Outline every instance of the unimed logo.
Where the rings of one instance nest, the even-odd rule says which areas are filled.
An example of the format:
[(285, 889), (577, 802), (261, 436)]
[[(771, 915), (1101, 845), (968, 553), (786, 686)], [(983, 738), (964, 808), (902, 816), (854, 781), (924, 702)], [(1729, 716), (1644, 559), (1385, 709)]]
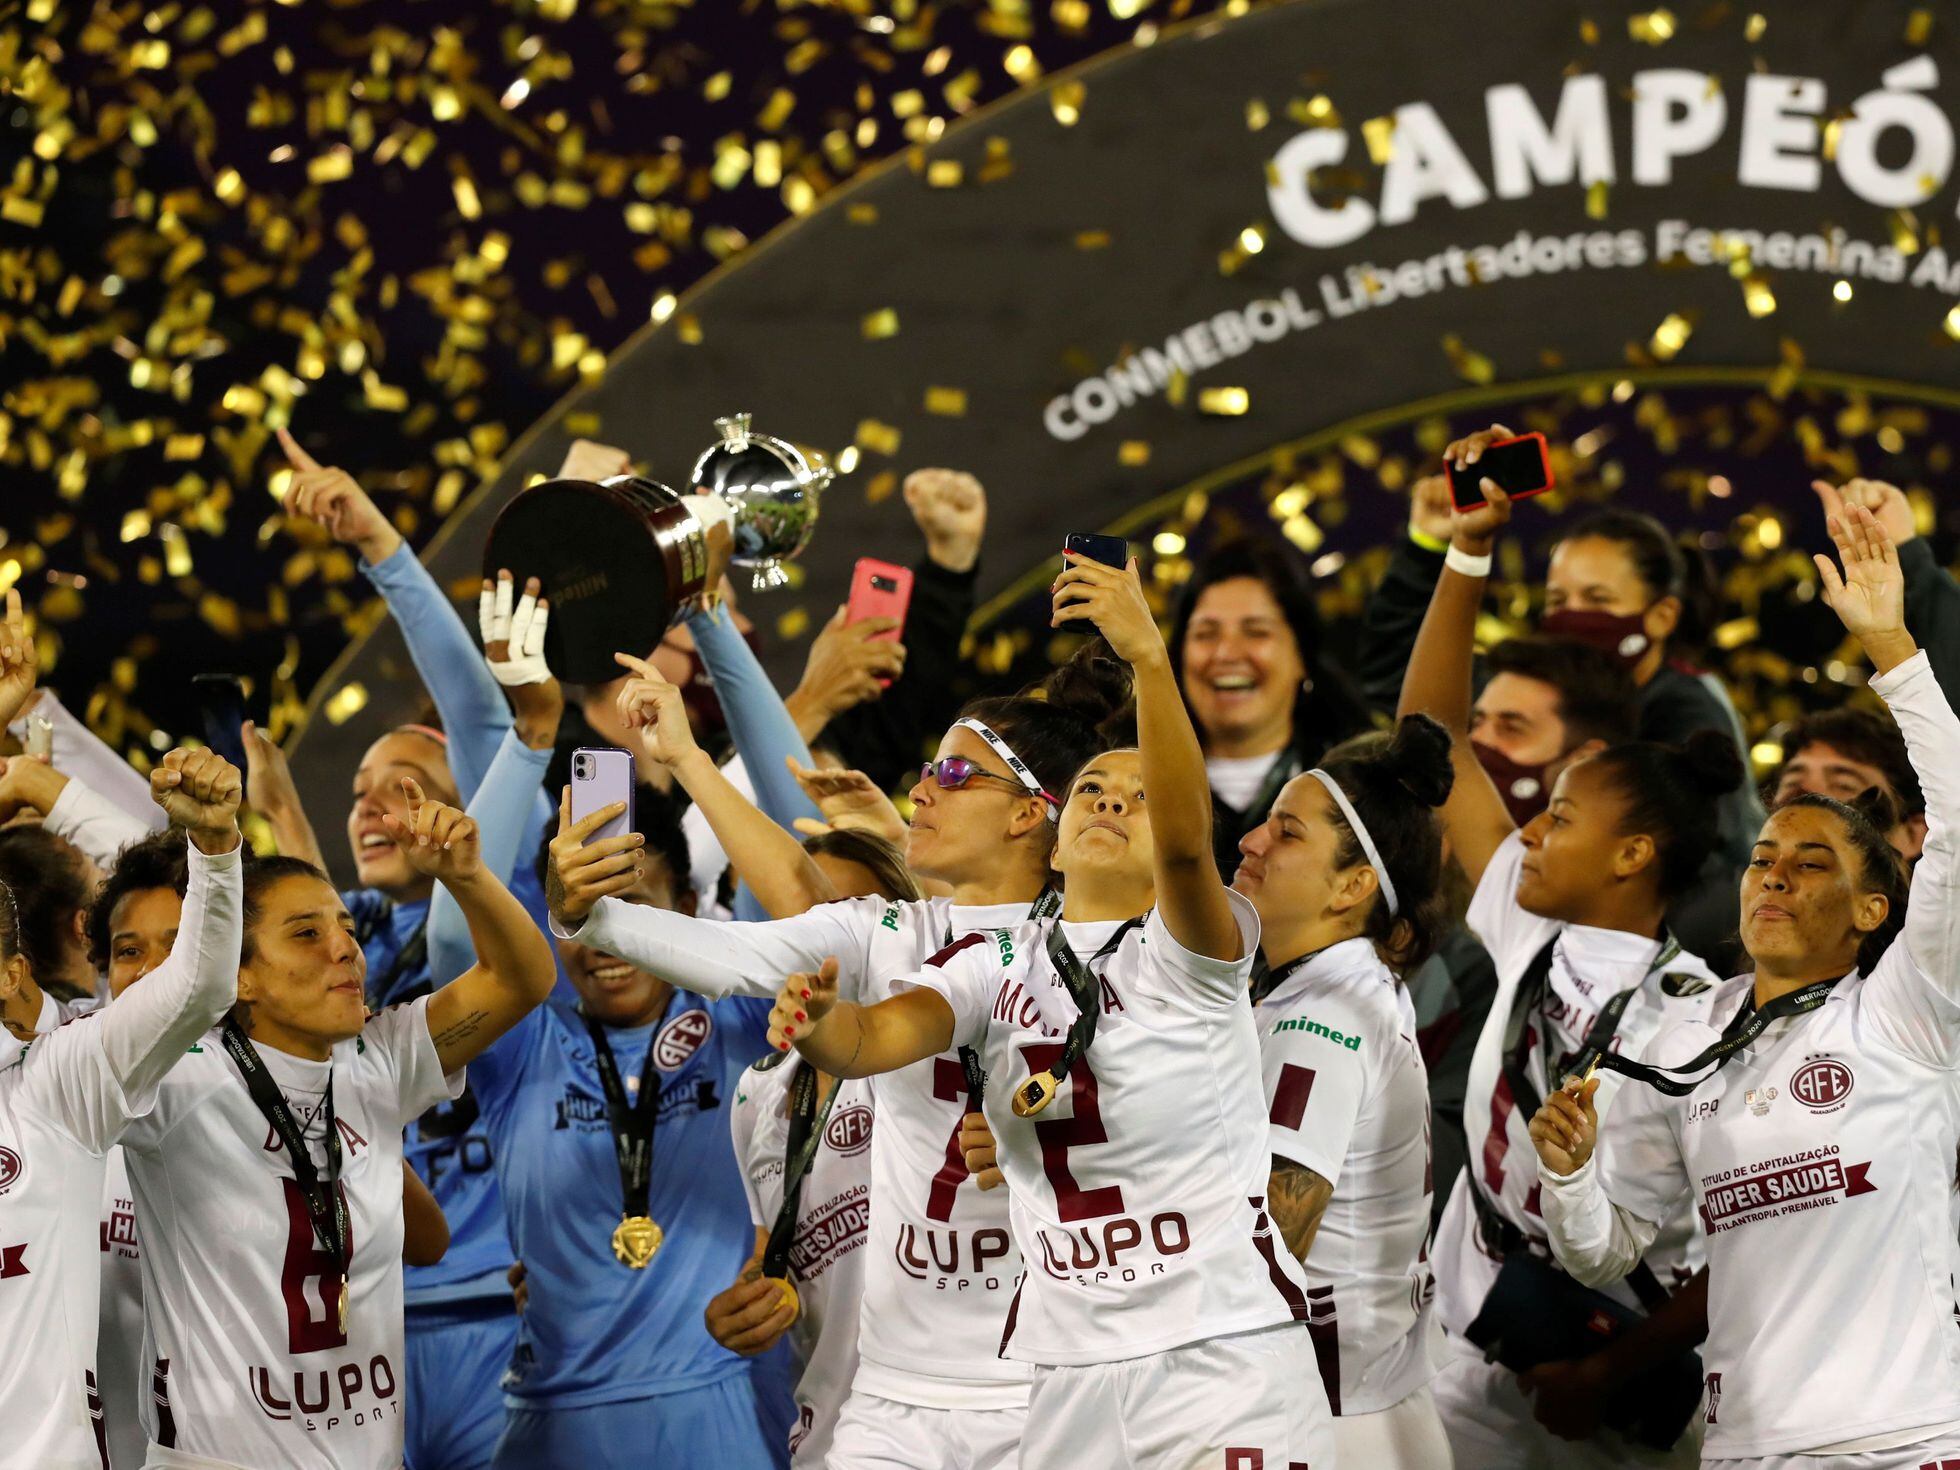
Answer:
[(1829, 1057), (1815, 1057), (1805, 1062), (1791, 1077), (1788, 1088), (1790, 1094), (1814, 1112), (1828, 1112), (1843, 1106), (1854, 1085), (1853, 1073), (1844, 1063)]

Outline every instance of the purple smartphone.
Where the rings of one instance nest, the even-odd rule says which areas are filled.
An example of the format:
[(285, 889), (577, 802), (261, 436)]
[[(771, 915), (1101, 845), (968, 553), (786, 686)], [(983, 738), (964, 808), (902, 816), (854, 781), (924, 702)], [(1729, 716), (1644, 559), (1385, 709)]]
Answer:
[(635, 781), (634, 759), (630, 752), (615, 748), (579, 748), (574, 751), (571, 762), (570, 813), (574, 822), (613, 803), (624, 802), (627, 809), (619, 817), (606, 823), (585, 840), (592, 842), (626, 834), (634, 830), (633, 792)]

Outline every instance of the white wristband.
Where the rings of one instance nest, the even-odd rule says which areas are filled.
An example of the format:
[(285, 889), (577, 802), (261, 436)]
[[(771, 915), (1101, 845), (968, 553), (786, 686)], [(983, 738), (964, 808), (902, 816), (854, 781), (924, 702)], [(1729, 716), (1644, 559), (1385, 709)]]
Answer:
[(1463, 551), (1452, 543), (1446, 552), (1444, 566), (1461, 575), (1478, 578), (1488, 578), (1492, 567), (1492, 556), (1488, 553), (1481, 555), (1473, 555)]

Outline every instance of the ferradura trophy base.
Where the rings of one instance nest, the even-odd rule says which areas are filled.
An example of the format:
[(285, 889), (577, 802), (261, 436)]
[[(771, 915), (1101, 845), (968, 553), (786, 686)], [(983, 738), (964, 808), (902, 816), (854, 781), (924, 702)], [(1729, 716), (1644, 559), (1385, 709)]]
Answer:
[(522, 491), (501, 512), (488, 537), (484, 565), (487, 578), (507, 567), (520, 587), (528, 577), (538, 577), (552, 606), (544, 653), (554, 674), (572, 684), (600, 684), (625, 675), (612, 656), (617, 652), (645, 655), (679, 616), (702, 605), (729, 567), (734, 541), (728, 506), (714, 497), (681, 494), (655, 481), (623, 475), (601, 482), (562, 480), (544, 482)]

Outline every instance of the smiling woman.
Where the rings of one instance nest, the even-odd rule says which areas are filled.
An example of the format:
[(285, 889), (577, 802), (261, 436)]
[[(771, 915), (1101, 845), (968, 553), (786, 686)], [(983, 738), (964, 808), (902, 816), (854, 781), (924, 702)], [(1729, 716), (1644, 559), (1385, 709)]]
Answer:
[(1370, 727), (1369, 711), (1344, 672), (1324, 657), (1320, 622), (1303, 568), (1291, 553), (1272, 544), (1247, 540), (1222, 545), (1196, 570), (1178, 603), (1168, 644), (1174, 670), (1203, 747), (1213, 798), (1216, 860), (1224, 873), (1236, 867), (1239, 840), (1262, 820), (1281, 787), (1339, 741)]

